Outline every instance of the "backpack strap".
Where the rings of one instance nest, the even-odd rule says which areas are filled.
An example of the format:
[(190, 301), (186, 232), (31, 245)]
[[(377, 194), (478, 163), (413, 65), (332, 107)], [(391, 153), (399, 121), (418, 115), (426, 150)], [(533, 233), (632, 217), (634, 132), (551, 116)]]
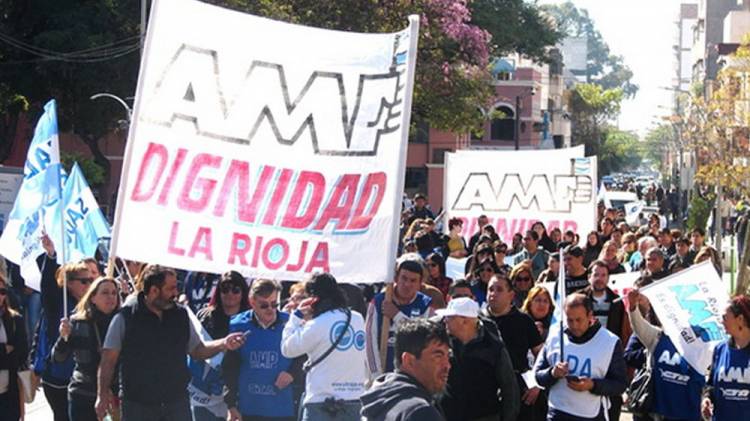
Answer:
[(345, 311), (347, 315), (346, 323), (344, 327), (341, 331), (332, 345), (319, 358), (312, 362), (311, 363), (309, 359), (305, 362), (302, 368), (305, 373), (309, 372), (312, 368), (320, 363), (325, 359), (336, 349), (348, 330), (350, 325), (351, 319), (351, 310), (347, 308), (342, 311)]

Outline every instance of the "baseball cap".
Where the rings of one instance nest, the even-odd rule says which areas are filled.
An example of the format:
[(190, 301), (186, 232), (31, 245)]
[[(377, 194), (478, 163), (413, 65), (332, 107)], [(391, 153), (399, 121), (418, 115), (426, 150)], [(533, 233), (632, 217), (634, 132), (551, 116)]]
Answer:
[(469, 297), (462, 297), (460, 298), (456, 298), (449, 301), (447, 307), (444, 309), (440, 309), (435, 312), (438, 316), (442, 317), (455, 316), (460, 316), (472, 318), (478, 318), (480, 310), (478, 303)]

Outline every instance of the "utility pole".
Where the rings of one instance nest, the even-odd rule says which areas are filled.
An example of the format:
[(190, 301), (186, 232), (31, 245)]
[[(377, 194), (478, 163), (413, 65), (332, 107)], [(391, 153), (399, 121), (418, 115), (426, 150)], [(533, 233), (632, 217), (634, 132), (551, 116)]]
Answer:
[(521, 98), (518, 94), (515, 99), (516, 99), (515, 104), (515, 113), (516, 113), (515, 117), (514, 132), (515, 150), (519, 150), (520, 148), (520, 102)]
[(147, 13), (147, 0), (141, 0), (140, 3), (140, 51), (141, 57), (143, 54), (145, 42)]

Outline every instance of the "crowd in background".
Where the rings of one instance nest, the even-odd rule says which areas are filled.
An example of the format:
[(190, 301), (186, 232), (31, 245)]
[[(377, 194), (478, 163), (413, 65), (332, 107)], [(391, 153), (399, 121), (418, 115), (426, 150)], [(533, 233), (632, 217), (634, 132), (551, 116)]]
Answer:
[[(41, 292), (30, 291), (12, 264), (0, 283), (0, 421), (21, 419), (26, 392), (15, 376), (22, 371), (33, 370), (56, 421), (101, 419), (207, 421), (212, 420), (411, 420), (426, 419), (469, 420), (618, 419), (624, 404), (640, 419), (700, 419), (702, 412), (723, 420), (750, 408), (747, 399), (727, 399), (716, 388), (750, 390), (746, 376), (726, 376), (726, 369), (750, 362), (750, 303), (745, 296), (736, 297), (726, 309), (725, 326), (730, 339), (714, 352), (714, 366), (706, 382), (675, 350), (646, 299), (637, 289), (708, 259), (721, 275), (720, 253), (705, 243), (706, 231), (670, 229), (664, 216), (654, 212), (640, 225), (629, 225), (622, 210), (599, 207), (597, 229), (584, 234), (539, 223), (503, 242), (485, 215), (479, 215), (477, 232), (466, 233), (462, 219), (444, 220), (430, 210), (421, 194), (403, 211), (401, 237), (393, 282), (383, 285), (338, 284), (331, 274), (315, 274), (306, 282), (246, 278), (234, 271), (218, 274), (176, 271), (162, 266), (117, 260), (116, 277), (103, 277), (96, 259), (58, 266), (54, 244), (45, 236), (41, 241), (46, 252), (38, 261), (42, 273)], [(556, 301), (550, 292), (562, 281), (567, 295), (563, 310), (569, 326), (564, 335), (550, 335)], [(640, 274), (626, 306), (609, 285), (610, 275), (636, 271)], [(633, 393), (642, 372), (655, 376), (652, 399), (646, 407), (622, 399)], [(588, 369), (559, 359), (561, 343), (590, 360)], [(666, 384), (653, 374), (655, 367), (675, 373), (680, 382)], [(448, 277), (448, 261), (463, 263), (461, 276)]]

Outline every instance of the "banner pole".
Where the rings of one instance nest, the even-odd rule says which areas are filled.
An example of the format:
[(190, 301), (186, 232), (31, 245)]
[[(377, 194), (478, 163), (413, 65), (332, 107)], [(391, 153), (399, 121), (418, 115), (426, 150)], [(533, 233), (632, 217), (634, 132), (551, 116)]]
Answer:
[[(63, 206), (64, 202), (63, 198), (64, 194), (64, 187), (62, 184), (62, 177), (60, 177), (60, 172), (59, 170), (57, 175), (60, 194), (58, 199), (59, 201), (60, 223), (61, 231), (61, 245), (60, 255), (63, 268), (62, 272), (63, 280), (63, 315), (66, 320), (68, 317), (68, 301), (67, 278), (67, 272), (63, 267), (67, 263), (66, 254), (67, 243), (65, 233), (65, 210)], [(61, 162), (60, 165), (62, 167)]]

